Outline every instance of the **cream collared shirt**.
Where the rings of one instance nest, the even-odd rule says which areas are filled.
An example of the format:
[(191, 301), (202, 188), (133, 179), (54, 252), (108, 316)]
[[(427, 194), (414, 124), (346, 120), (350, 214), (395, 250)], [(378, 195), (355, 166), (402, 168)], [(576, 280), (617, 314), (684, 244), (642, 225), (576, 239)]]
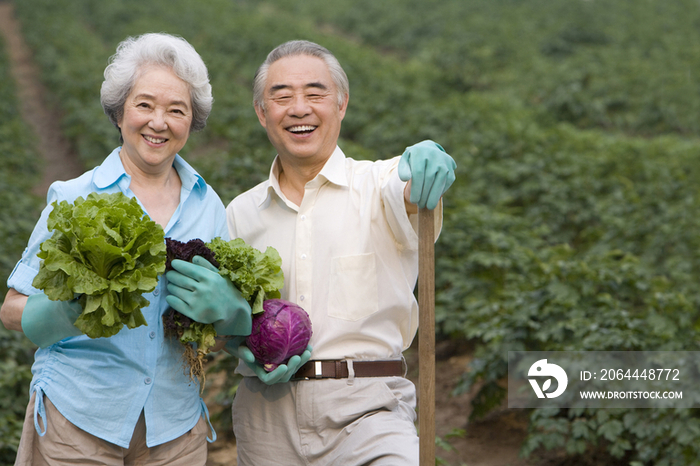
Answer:
[[(306, 184), (302, 204), (298, 206), (286, 199), (278, 184), (279, 163), (277, 159), (273, 162), (269, 179), (235, 198), (227, 207), (227, 220), (231, 238), (241, 238), (254, 247), (263, 251), (270, 245), (280, 253), (285, 280), (281, 298), (297, 303), (309, 313), (313, 325), (312, 346), (312, 359), (355, 359), (359, 360), (400, 358), (401, 353), (410, 346), (418, 327), (418, 307), (413, 293), (418, 273), (418, 258), (417, 215), (407, 215), (403, 195), (405, 183), (400, 180), (397, 171), (399, 157), (381, 161), (357, 161), (346, 157), (338, 146), (334, 152), (318, 175)], [(442, 204), (435, 211), (436, 238), (442, 222)], [(247, 375), (253, 375), (243, 364), (238, 370)]]

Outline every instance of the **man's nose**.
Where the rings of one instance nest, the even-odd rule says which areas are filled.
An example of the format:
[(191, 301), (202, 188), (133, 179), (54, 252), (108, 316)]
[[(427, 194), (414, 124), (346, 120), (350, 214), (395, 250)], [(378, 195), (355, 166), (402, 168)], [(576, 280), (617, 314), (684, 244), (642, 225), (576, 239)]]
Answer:
[(292, 98), (292, 102), (289, 109), (290, 114), (298, 117), (308, 115), (311, 111), (310, 106), (305, 96), (303, 95), (296, 95)]

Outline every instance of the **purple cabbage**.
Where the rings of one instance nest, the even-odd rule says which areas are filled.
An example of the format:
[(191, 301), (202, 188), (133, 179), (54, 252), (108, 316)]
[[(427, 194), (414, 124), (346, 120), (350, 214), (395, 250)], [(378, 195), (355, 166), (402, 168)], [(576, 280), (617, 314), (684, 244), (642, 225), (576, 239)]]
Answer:
[(247, 337), (246, 344), (256, 358), (268, 372), (285, 363), (294, 355), (300, 355), (305, 351), (312, 334), (312, 328), (310, 318), (306, 311), (294, 303), (280, 299), (270, 299), (263, 302), (264, 312), (253, 315), (251, 335)]

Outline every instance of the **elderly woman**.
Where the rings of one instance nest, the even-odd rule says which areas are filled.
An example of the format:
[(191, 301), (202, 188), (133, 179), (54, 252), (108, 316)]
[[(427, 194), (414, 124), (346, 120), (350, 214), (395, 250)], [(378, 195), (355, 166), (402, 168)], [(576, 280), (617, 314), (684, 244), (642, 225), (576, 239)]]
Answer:
[[(228, 239), (224, 205), (212, 188), (178, 154), (192, 132), (204, 128), (213, 102), (206, 66), (192, 46), (183, 39), (165, 34), (147, 34), (121, 42), (105, 71), (100, 99), (106, 114), (119, 131), (122, 143), (96, 168), (71, 181), (54, 183), (47, 194), (48, 207), (43, 211), (23, 255), (8, 280), (8, 291), (0, 316), (6, 328), (21, 331), (37, 345), (29, 403), (16, 464), (94, 464), (205, 465), (207, 453), (208, 415), (197, 386), (182, 372), (182, 349), (178, 342), (164, 337), (162, 315), (167, 309), (167, 280), (161, 276), (154, 292), (143, 295), (151, 304), (142, 310), (148, 326), (122, 330), (112, 337), (89, 339), (72, 324), (82, 311), (78, 302), (51, 301), (31, 284), (41, 265), (37, 255), (41, 243), (51, 236), (46, 225), (52, 201), (73, 201), (90, 193), (121, 193), (138, 199), (145, 213), (164, 228), (165, 236), (181, 241), (197, 238), (208, 241), (217, 236)], [(221, 335), (247, 335), (251, 328), (250, 308), (234, 287), (215, 271), (179, 261), (195, 269), (188, 274), (197, 278), (188, 283), (170, 284), (172, 307), (198, 321), (212, 323)]]

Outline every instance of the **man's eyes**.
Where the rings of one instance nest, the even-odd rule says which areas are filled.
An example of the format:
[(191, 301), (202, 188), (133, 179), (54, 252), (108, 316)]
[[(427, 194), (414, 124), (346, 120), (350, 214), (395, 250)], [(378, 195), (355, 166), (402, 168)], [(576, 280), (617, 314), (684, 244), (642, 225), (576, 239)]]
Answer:
[[(303, 95), (305, 99), (312, 102), (317, 102), (323, 100), (326, 96), (326, 94), (321, 94), (314, 93), (310, 94)], [(279, 103), (287, 103), (293, 100), (293, 95), (279, 95), (273, 97), (272, 100)]]

